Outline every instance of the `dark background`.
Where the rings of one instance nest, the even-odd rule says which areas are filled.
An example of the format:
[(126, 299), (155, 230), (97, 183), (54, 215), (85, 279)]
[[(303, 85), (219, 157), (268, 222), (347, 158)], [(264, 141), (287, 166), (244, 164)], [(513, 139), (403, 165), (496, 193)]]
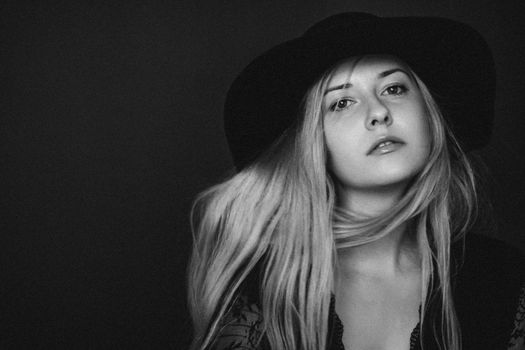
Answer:
[(525, 250), (522, 219), (525, 202), (524, 136), (525, 52), (523, 25), (525, 14), (518, 0), (410, 1), (251, 1), (231, 0), (199, 2), (159, 1), (109, 3), (105, 2), (4, 2), (0, 5), (3, 88), (8, 92), (2, 94), (0, 128), (2, 143), (2, 214), (0, 244), (0, 349), (38, 348), (186, 348), (191, 337), (191, 327), (185, 304), (185, 268), (192, 241), (187, 218), (192, 199), (198, 192), (223, 178), (232, 167), (222, 129), (221, 108), (228, 85), (243, 66), (265, 49), (300, 34), (308, 25), (330, 14), (344, 10), (367, 11), (380, 15), (438, 15), (463, 21), (477, 28), (487, 39), (494, 52), (499, 78), (494, 141), (480, 153), (489, 168), (489, 195), (493, 201), (499, 232), (491, 234)]

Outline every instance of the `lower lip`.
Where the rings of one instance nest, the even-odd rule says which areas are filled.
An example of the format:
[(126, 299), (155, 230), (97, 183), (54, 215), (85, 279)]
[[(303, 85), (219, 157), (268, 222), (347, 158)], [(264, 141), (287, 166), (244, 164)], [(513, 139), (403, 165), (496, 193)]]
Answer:
[(403, 146), (403, 143), (398, 143), (396, 142), (379, 148), (375, 148), (370, 154), (371, 155), (380, 155), (387, 154), (393, 152), (397, 150)]

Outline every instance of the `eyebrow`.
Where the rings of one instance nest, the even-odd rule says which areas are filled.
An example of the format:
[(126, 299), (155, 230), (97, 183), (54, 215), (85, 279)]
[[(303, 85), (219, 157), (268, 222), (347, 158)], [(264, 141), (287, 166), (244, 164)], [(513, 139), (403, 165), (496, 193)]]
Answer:
[(396, 72), (401, 72), (410, 77), (410, 76), (407, 71), (404, 70), (400, 68), (392, 68), (394, 69), (387, 70), (378, 74), (378, 78), (383, 78)]
[(344, 84), (338, 85), (327, 89), (324, 93), (324, 95), (325, 95), (332, 91), (340, 89), (346, 89), (351, 87), (353, 85), (350, 83), (346, 83)]
[[(400, 68), (394, 68), (382, 72), (377, 75), (377, 78), (384, 78), (392, 74), (397, 72), (401, 72), (410, 77), (410, 75), (404, 70)], [(352, 87), (352, 83), (345, 83), (343, 84), (332, 87), (328, 88), (325, 90), (324, 95), (325, 96), (330, 92), (336, 90), (342, 89), (346, 89)]]

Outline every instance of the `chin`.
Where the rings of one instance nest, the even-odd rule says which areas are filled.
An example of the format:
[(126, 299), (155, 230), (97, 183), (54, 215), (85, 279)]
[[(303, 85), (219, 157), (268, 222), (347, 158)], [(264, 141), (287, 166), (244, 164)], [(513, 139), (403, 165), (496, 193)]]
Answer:
[(376, 190), (380, 192), (386, 189), (396, 189), (403, 188), (419, 173), (420, 173), (426, 164), (427, 158), (419, 155), (408, 155), (406, 154), (401, 157), (383, 158), (382, 161), (373, 163), (361, 163), (355, 167), (341, 168), (332, 173), (345, 188), (356, 189), (370, 191)]
[(422, 171), (427, 161), (427, 157), (419, 157), (416, 155), (413, 156), (407, 155), (400, 161), (399, 159), (395, 159), (391, 162), (385, 162), (380, 164), (376, 166), (376, 176), (372, 176), (375, 178), (380, 178), (385, 180), (386, 183), (390, 181), (395, 182), (412, 179), (416, 174)]
[(387, 189), (395, 190), (404, 189), (411, 180), (421, 171), (422, 167), (415, 167), (411, 168), (401, 167), (390, 167), (385, 169), (381, 169), (366, 177), (362, 177), (362, 181), (354, 182), (350, 185), (351, 187), (372, 190), (376, 190), (380, 192)]

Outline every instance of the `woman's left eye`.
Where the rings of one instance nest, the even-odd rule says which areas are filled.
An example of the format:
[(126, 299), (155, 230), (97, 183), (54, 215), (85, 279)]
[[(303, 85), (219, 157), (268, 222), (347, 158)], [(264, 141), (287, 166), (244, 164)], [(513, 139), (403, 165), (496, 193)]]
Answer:
[(407, 87), (403, 85), (397, 84), (399, 85), (392, 85), (388, 87), (384, 90), (383, 94), (390, 95), (401, 95), (406, 92), (408, 91)]
[(330, 110), (333, 111), (340, 111), (344, 110), (348, 108), (355, 103), (355, 102), (347, 98), (342, 98), (335, 103), (330, 106)]

